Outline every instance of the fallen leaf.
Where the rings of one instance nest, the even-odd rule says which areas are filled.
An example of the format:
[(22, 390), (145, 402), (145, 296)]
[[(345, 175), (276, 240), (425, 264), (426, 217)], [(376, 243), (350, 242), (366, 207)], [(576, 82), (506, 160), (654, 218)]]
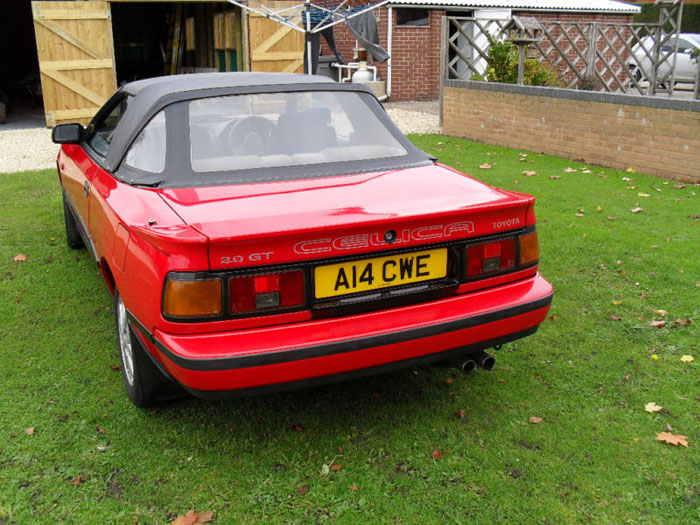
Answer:
[(650, 413), (656, 413), (662, 410), (664, 408), (654, 403), (656, 402), (650, 402), (645, 405), (645, 411), (649, 412)]
[(538, 424), (542, 422), (543, 420), (543, 418), (535, 416), (531, 416), (528, 421), (533, 424)]
[(611, 320), (616, 321), (621, 321), (623, 317), (611, 314), (610, 314), (608, 318)]
[(378, 392), (372, 392), (371, 396), (374, 398), (380, 398), (381, 396), (382, 395)]
[(686, 187), (686, 185), (684, 184), (678, 184), (674, 185), (674, 188), (677, 189), (682, 189)]
[(550, 175), (549, 178), (552, 179), (559, 179), (562, 177), (558, 175)]
[(617, 219), (617, 218), (613, 216), (609, 216), (606, 218), (610, 221), (616, 221)]
[(105, 432), (105, 431), (100, 425), (96, 425), (96, 432), (104, 434)]
[(598, 207), (597, 205), (597, 209), (596, 207), (597, 212), (602, 212), (603, 210), (603, 208), (599, 205)]
[(359, 487), (358, 486), (358, 485), (354, 483), (354, 484), (351, 485), (350, 488), (351, 491), (357, 491)]
[(673, 427), (669, 424), (667, 423), (665, 427), (665, 430), (668, 432), (673, 432)]
[(644, 193), (643, 192), (639, 192), (638, 195), (640, 197), (646, 198), (650, 197), (650, 194)]
[(293, 424), (292, 426), (292, 430), (296, 432), (304, 432), (304, 430), (302, 426), (298, 424)]
[(481, 169), (490, 169), (492, 166), (490, 164), (486, 163), (479, 165), (480, 170)]
[(622, 304), (622, 301), (620, 300), (614, 300), (613, 299), (612, 304), (617, 306)]
[(85, 482), (86, 480), (86, 478), (82, 475), (80, 475), (74, 479), (69, 483), (74, 486), (78, 486)]
[(564, 172), (569, 173), (577, 172), (579, 170), (568, 167), (565, 170), (564, 168)]
[(35, 431), (35, 427), (30, 427), (24, 430), (25, 434), (29, 435), (30, 436), (34, 435)]
[(668, 312), (664, 310), (660, 309), (656, 309), (652, 311), (654, 314), (662, 317), (666, 316)]
[(622, 378), (626, 381), (630, 381), (631, 377), (629, 374), (627, 374)]
[(626, 182), (630, 182), (634, 179), (632, 179), (628, 177), (623, 177), (622, 180)]
[(443, 455), (441, 451), (437, 449), (435, 449), (432, 453), (432, 458), (435, 460), (439, 460)]
[(204, 523), (211, 522), (214, 513), (210, 511), (207, 512), (195, 513), (191, 510), (184, 515), (179, 516), (171, 522), (171, 525), (191, 525), (200, 524)]
[(628, 173), (636, 173), (635, 169), (631, 167), (628, 167), (625, 171)]
[(690, 318), (687, 318), (684, 320), (680, 318), (678, 318), (673, 322), (681, 326), (686, 326), (690, 325), (692, 321), (691, 320)]
[(536, 171), (526, 170), (522, 172), (522, 174), (529, 177), (529, 176), (533, 176), (536, 175)]
[(633, 213), (638, 213), (643, 211), (643, 208), (639, 207), (636, 207), (629, 210)]
[(690, 362), (694, 361), (694, 359), (692, 355), (683, 355), (680, 360), (682, 361), (680, 362)]
[(664, 327), (666, 325), (666, 321), (662, 320), (654, 320), (650, 322), (649, 325), (653, 327), (660, 328)]
[(581, 173), (589, 174), (593, 172), (589, 169), (585, 169), (581, 171), (583, 172)]
[(16, 262), (26, 262), (27, 258), (27, 256), (23, 254), (18, 254), (13, 257), (13, 261)]
[(335, 472), (339, 471), (342, 467), (342, 465), (336, 464), (335, 464), (331, 467), (331, 471), (332, 470)]
[(308, 493), (308, 489), (309, 490), (307, 485), (305, 485), (297, 489), (297, 493), (302, 496)]
[(110, 365), (109, 368), (113, 371), (119, 371), (121, 368), (121, 366), (119, 365)]
[(327, 475), (330, 473), (330, 469), (329, 465), (323, 463), (321, 471), (322, 475), (326, 476)]
[(681, 435), (675, 435), (668, 432), (663, 432), (656, 435), (656, 440), (660, 441), (676, 446), (681, 445), (687, 448), (688, 446), (687, 436)]
[(459, 411), (458, 409), (455, 413), (456, 416), (462, 419), (464, 419), (466, 412), (464, 409), (460, 409)]

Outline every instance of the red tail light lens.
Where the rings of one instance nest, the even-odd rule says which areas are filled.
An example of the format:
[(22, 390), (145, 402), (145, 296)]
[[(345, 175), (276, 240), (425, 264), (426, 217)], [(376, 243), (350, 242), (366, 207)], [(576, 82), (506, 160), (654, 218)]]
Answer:
[(304, 281), (303, 272), (299, 270), (276, 273), (235, 277), (230, 279), (230, 310), (232, 314), (246, 313), (276, 309), (282, 309), (304, 305)]
[(492, 274), (514, 269), (516, 266), (516, 238), (509, 238), (501, 240), (467, 247), (467, 254), (466, 277), (470, 279), (484, 275)]

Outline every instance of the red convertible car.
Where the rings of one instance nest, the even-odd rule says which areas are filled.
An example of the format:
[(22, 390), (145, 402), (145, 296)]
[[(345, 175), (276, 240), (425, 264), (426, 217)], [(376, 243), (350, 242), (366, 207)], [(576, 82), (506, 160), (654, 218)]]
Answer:
[(538, 273), (539, 252), (533, 196), (496, 189), (441, 164), (412, 145), (393, 124), (374, 95), (363, 85), (334, 83), (322, 77), (263, 73), (215, 73), (149, 79), (123, 85), (85, 128), (76, 123), (54, 127), (53, 141), (62, 144), (57, 162), (63, 197), (68, 246), (90, 249), (112, 294), (125, 389), (136, 406), (154, 403), (174, 384), (207, 399), (320, 384), (432, 362), (448, 363), (469, 372), (477, 366), (490, 369), (495, 361), (485, 350), (534, 333), (547, 314), (552, 297), (552, 286)]

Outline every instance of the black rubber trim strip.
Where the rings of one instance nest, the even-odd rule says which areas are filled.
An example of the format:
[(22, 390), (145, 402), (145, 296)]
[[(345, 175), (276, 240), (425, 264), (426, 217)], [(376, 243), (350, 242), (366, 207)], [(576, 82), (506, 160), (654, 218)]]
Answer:
[(215, 371), (239, 369), (297, 361), (362, 350), (375, 347), (435, 336), (509, 318), (543, 308), (551, 303), (553, 294), (540, 299), (508, 308), (444, 323), (378, 335), (301, 348), (242, 356), (205, 359), (192, 359), (179, 356), (174, 353), (155, 337), (151, 337), (158, 349), (175, 364), (181, 368), (194, 371)]
[(278, 393), (293, 390), (358, 379), (364, 377), (386, 373), (402, 369), (425, 365), (439, 361), (456, 359), (478, 351), (495, 347), (533, 334), (537, 331), (538, 325), (526, 330), (467, 346), (415, 358), (357, 370), (296, 381), (275, 384), (258, 387), (232, 390), (202, 390), (194, 389), (181, 385), (186, 390), (194, 396), (206, 400), (219, 400)]

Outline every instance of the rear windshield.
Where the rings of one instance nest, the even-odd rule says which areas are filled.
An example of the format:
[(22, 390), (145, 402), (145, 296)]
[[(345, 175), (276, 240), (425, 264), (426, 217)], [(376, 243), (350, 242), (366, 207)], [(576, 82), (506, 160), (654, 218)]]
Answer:
[(303, 91), (236, 95), (206, 98), (189, 102), (190, 161), (193, 172), (203, 173), (298, 166), (399, 157), (407, 155), (407, 151), (392, 134), (357, 92), (345, 91)]

